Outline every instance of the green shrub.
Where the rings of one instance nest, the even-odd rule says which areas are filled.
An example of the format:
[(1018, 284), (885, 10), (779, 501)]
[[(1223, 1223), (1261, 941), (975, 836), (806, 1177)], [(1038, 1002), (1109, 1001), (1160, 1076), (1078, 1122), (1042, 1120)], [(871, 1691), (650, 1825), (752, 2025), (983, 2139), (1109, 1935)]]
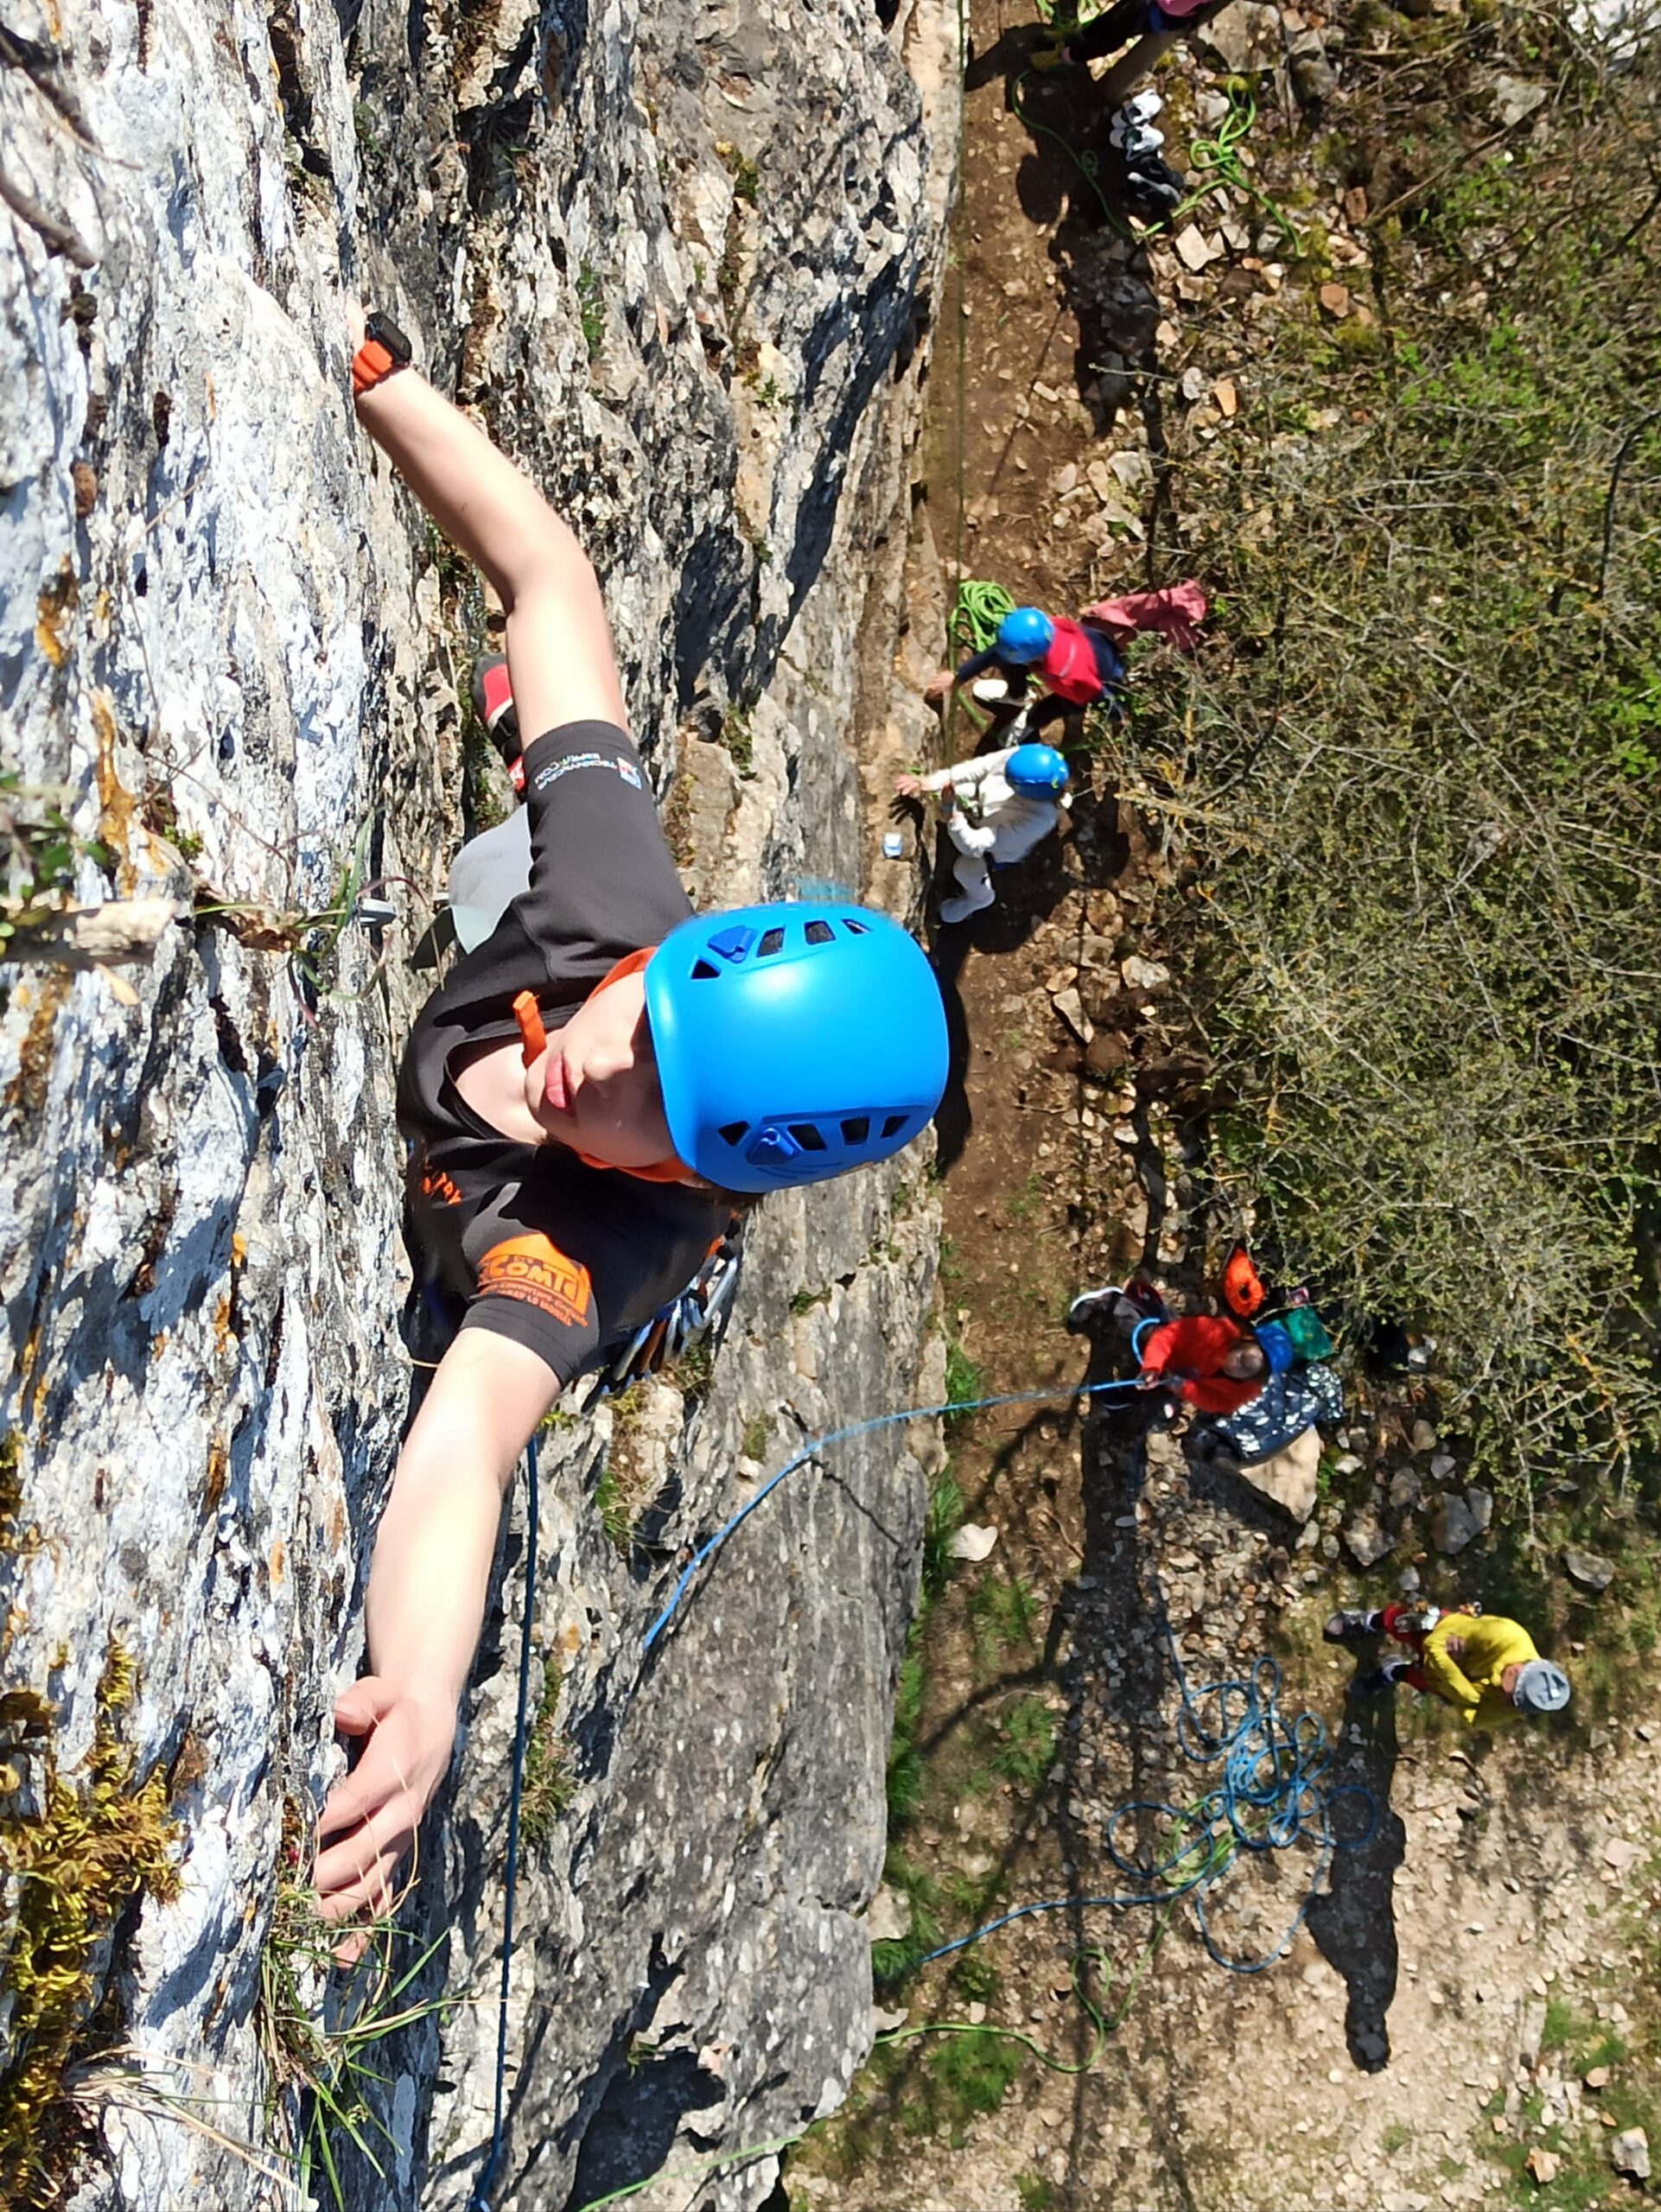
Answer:
[(1388, 289), (1394, 321), (1376, 358), (1334, 355), (1318, 371), (1284, 335), (1255, 370), (1253, 409), (1281, 433), (1181, 448), (1171, 488), (1194, 527), (1184, 558), (1226, 598), (1228, 640), (1194, 659), (1149, 668), (1159, 741), (1118, 740), (1122, 786), (1169, 836), (1168, 936), (1215, 1071), (1217, 1164), (1260, 1197), (1263, 1239), (1358, 1317), (1393, 1318), (1437, 1338), (1442, 1427), (1464, 1430), (1478, 1462), (1518, 1490), (1565, 1471), (1629, 1471), (1661, 1446), (1652, 1281), (1638, 1255), (1661, 1198), (1661, 1065), (1654, 1012), (1661, 957), (1661, 418), (1647, 407), (1652, 279), (1630, 236), (1650, 218), (1651, 163), (1661, 159), (1661, 58), (1647, 46), (1626, 73), (1597, 84), (1564, 46), (1562, 92), (1505, 165), (1454, 179), (1405, 212)]
[(964, 1516), (964, 1499), (951, 1464), (949, 1460), (935, 1477), (930, 1489), (924, 1532), (921, 1586), (924, 1611), (944, 1590), (950, 1578), (951, 1562), (950, 1543)]

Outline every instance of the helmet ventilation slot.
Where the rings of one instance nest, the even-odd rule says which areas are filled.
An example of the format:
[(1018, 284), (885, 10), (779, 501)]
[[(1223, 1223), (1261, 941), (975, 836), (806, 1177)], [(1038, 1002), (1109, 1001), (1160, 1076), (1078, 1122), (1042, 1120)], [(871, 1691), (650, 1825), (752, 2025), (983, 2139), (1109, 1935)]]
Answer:
[(843, 1120), (841, 1123), (841, 1133), (844, 1142), (852, 1145), (862, 1145), (869, 1141), (870, 1124), (869, 1116), (861, 1116)]
[(691, 971), (691, 980), (717, 979), (720, 971), (706, 959), (699, 958)]
[(833, 941), (834, 933), (830, 924), (821, 919), (816, 919), (807, 923), (805, 932), (806, 942), (811, 944), (818, 944)]
[(756, 957), (764, 958), (776, 954), (783, 949), (786, 933), (783, 928), (770, 928), (763, 933), (756, 948)]
[(717, 1133), (729, 1145), (736, 1147), (747, 1133), (750, 1125), (745, 1121), (735, 1121), (721, 1126)]
[(823, 1135), (814, 1124), (808, 1122), (789, 1124), (789, 1134), (798, 1145), (805, 1152), (824, 1152), (828, 1149)]
[(886, 1116), (883, 1122), (881, 1134), (883, 1140), (890, 1138), (904, 1128), (908, 1117), (904, 1114), (894, 1114)]

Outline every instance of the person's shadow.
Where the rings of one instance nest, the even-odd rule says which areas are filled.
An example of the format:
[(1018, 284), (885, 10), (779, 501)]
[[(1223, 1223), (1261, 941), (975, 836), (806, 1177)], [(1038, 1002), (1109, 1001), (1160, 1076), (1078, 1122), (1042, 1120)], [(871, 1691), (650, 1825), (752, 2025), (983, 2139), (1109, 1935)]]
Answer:
[[(1393, 1877), (1404, 1859), (1406, 1827), (1389, 1802), (1399, 1749), (1394, 1702), (1389, 1694), (1346, 1707), (1333, 1762), (1333, 1782), (1365, 1789), (1373, 1800), (1374, 1826), (1365, 1843), (1334, 1851), (1328, 1892), (1313, 1900), (1305, 1919), (1317, 1946), (1346, 1985), (1346, 2039), (1356, 2068), (1371, 2074), (1384, 2070), (1391, 2056), (1387, 2015), (1396, 1993), (1399, 1960), (1393, 1903)], [(1359, 1797), (1339, 1796), (1332, 1815), (1339, 1839), (1353, 1834), (1365, 1817)], [(1359, 1745), (1349, 1741), (1352, 1730), (1360, 1734)]]
[(931, 956), (946, 1018), (948, 1048), (948, 1071), (945, 1089), (934, 1118), (937, 1174), (944, 1175), (964, 1154), (974, 1122), (966, 1081), (971, 1044), (968, 1020), (958, 982), (973, 938), (966, 925), (942, 928)]

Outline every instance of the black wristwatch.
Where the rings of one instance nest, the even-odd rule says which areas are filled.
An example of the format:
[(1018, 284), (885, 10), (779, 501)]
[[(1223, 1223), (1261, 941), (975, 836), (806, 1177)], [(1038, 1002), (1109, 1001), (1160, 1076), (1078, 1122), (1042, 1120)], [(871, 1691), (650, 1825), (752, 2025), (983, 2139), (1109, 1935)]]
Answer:
[(410, 365), (413, 353), (410, 340), (389, 316), (378, 311), (366, 316), (365, 340), (353, 359), (353, 382), (354, 396), (360, 396), (391, 376)]

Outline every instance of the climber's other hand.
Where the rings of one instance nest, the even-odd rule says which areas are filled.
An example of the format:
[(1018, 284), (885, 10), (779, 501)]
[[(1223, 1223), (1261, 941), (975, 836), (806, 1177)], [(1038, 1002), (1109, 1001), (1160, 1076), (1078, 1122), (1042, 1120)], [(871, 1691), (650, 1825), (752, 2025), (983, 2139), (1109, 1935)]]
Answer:
[(941, 670), (929, 678), (925, 686), (923, 695), (926, 701), (932, 704), (938, 704), (944, 701), (951, 690), (953, 683), (953, 671)]
[[(338, 1732), (361, 1742), (357, 1764), (330, 1790), (318, 1823), (319, 1851), (313, 1878), (324, 1918), (344, 1921), (363, 1911), (378, 1917), (392, 1909), (398, 1871), (412, 1847), (421, 1819), (451, 1759), (456, 1718), (455, 1705), (442, 1696), (405, 1689), (385, 1678), (368, 1675), (357, 1682), (337, 1700), (334, 1717)], [(363, 1948), (363, 1938), (347, 1936), (336, 1955), (347, 1963)]]
[(906, 773), (895, 779), (895, 792), (901, 798), (913, 800), (922, 798), (923, 785), (920, 779), (914, 774)]

